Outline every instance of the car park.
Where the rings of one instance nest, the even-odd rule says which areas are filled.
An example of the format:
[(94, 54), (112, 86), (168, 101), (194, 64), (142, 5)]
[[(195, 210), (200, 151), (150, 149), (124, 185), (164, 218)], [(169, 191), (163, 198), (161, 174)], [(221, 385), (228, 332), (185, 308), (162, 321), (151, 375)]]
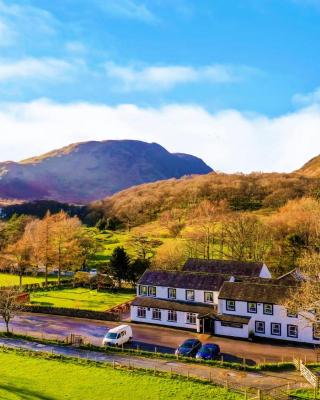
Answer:
[(216, 358), (220, 355), (220, 348), (217, 344), (211, 343), (205, 343), (207, 344), (203, 344), (197, 353), (196, 356), (197, 359), (210, 360), (212, 360)]
[(175, 354), (178, 355), (189, 357), (195, 357), (195, 356), (200, 348), (201, 348), (202, 343), (197, 339), (187, 339), (176, 349)]

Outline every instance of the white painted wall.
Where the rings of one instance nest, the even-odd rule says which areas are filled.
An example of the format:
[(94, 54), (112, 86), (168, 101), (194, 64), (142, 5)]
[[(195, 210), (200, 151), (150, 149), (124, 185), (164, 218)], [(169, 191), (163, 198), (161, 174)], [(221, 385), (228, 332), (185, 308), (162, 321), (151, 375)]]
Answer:
[[(203, 303), (208, 305), (213, 304), (218, 304), (218, 300), (219, 292), (217, 291), (212, 291), (210, 292), (213, 292), (213, 298), (214, 302), (212, 303), (205, 303), (204, 300), (204, 290), (194, 290), (195, 294), (195, 297), (194, 302)], [(168, 299), (168, 287), (160, 286), (156, 286), (156, 298), (169, 300)], [(180, 288), (176, 288), (176, 298), (175, 300), (183, 301), (187, 301), (186, 298), (186, 290), (188, 289)], [(139, 287), (137, 287), (137, 296), (141, 296), (139, 294)], [(210, 290), (207, 291), (209, 292), (211, 291)]]
[[(256, 336), (277, 339), (287, 340), (297, 342), (316, 344), (320, 344), (320, 340), (313, 339), (313, 330), (309, 320), (304, 317), (303, 315), (299, 314), (298, 318), (287, 317), (287, 313), (285, 307), (278, 305), (274, 305), (273, 309), (274, 315), (267, 315), (263, 314), (263, 303), (257, 303), (257, 313), (247, 313), (247, 302), (241, 301), (236, 301), (236, 307), (235, 311), (228, 311), (226, 308), (226, 300), (219, 300), (219, 306), (218, 304), (219, 313), (232, 315), (252, 317), (249, 323), (249, 332), (252, 330)], [(298, 338), (287, 337), (287, 325), (298, 325)], [(271, 334), (271, 323), (281, 323), (281, 335), (279, 336)], [(265, 334), (255, 332), (255, 321), (261, 321), (265, 322)], [(308, 317), (312, 317), (311, 313)]]
[(266, 264), (263, 264), (263, 266), (260, 273), (259, 277), (264, 278), (268, 278), (268, 279), (272, 278), (272, 276)]
[(186, 312), (177, 312), (177, 322), (172, 322), (168, 321), (167, 316), (168, 310), (161, 310), (161, 320), (156, 320), (152, 319), (152, 308), (146, 308), (146, 318), (139, 318), (137, 313), (139, 307), (135, 306), (131, 306), (131, 321), (133, 321), (152, 324), (169, 326), (174, 327), (178, 327), (188, 329), (199, 330), (199, 322), (198, 318), (196, 324), (190, 324), (186, 322)]
[(248, 338), (249, 331), (248, 327), (249, 326), (244, 324), (242, 328), (238, 328), (228, 327), (222, 326), (220, 321), (215, 321), (215, 334), (218, 335), (228, 336), (242, 338)]

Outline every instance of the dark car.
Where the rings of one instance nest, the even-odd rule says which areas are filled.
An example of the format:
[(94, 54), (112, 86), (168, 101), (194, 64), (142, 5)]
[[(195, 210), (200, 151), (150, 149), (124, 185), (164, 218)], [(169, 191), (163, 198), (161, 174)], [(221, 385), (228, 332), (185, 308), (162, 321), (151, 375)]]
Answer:
[(218, 356), (220, 355), (220, 348), (217, 344), (211, 343), (205, 343), (207, 344), (203, 344), (197, 353), (196, 356), (197, 359), (209, 360), (213, 360), (214, 359)]
[(175, 354), (178, 355), (189, 357), (194, 357), (197, 353), (199, 349), (200, 349), (202, 344), (201, 343), (198, 339), (189, 339), (185, 341), (176, 349)]

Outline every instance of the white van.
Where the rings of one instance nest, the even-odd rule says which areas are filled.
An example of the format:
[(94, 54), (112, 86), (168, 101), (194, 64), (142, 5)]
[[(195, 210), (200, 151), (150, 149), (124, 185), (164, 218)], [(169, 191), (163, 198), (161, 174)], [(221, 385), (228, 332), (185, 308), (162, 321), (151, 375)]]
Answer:
[(131, 340), (132, 338), (132, 328), (128, 325), (122, 325), (120, 326), (119, 326), (109, 330), (105, 336), (102, 342), (102, 345), (106, 346), (107, 345), (113, 345), (118, 346), (123, 344)]

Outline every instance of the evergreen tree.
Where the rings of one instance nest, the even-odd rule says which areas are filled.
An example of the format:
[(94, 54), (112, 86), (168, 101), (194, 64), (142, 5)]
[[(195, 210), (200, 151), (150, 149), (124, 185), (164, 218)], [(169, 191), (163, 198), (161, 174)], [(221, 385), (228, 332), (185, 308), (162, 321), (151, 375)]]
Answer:
[(112, 274), (114, 278), (118, 281), (118, 287), (121, 288), (121, 281), (124, 280), (129, 280), (130, 270), (130, 259), (123, 247), (118, 247), (114, 249), (114, 250), (111, 257), (109, 266)]

